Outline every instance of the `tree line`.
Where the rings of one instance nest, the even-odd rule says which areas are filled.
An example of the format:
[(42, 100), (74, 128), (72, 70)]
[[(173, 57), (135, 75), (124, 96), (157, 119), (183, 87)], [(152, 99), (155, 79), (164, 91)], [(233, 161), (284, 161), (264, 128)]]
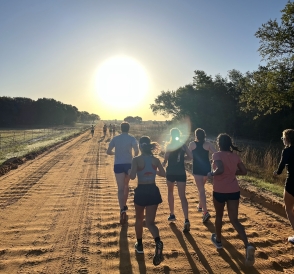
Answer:
[(193, 128), (201, 127), (211, 134), (216, 134), (220, 132), (227, 132), (233, 135), (254, 139), (273, 140), (280, 138), (281, 131), (287, 128), (294, 128), (294, 6), (294, 2), (289, 1), (281, 12), (282, 14), (280, 23), (276, 20), (270, 20), (259, 28), (255, 35), (260, 41), (259, 53), (267, 65), (259, 66), (255, 71), (242, 73), (236, 69), (229, 70), (226, 76), (217, 75), (213, 77), (201, 70), (196, 70), (192, 82), (174, 91), (162, 91), (150, 107), (154, 114), (159, 113), (174, 120), (178, 120), (186, 116), (190, 117)]
[(95, 114), (91, 114), (85, 111), (79, 111), (77, 107), (57, 101), (53, 99), (41, 98), (35, 101), (31, 99), (22, 97), (17, 97), (13, 98), (3, 96), (5, 97), (0, 97), (0, 127), (34, 126), (40, 125), (45, 126), (72, 125), (77, 122), (93, 122), (100, 119), (99, 115)]

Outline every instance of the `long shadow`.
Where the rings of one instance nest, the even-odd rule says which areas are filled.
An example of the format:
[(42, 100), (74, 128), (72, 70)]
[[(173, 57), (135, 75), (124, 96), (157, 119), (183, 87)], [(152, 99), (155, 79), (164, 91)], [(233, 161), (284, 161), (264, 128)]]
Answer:
[(86, 138), (88, 139), (85, 139), (81, 142), (84, 143), (82, 142), (86, 142), (92, 139), (90, 138)]
[(178, 240), (182, 247), (188, 259), (190, 265), (192, 269), (193, 273), (200, 273), (200, 272), (192, 258), (189, 252), (183, 237), (183, 232), (179, 230), (178, 230), (177, 226), (173, 223), (170, 223), (171, 230), (172, 230), (175, 235), (178, 239)]
[[(235, 262), (234, 264), (233, 259), (245, 273), (255, 274), (259, 274), (260, 273), (254, 266), (250, 266), (250, 267), (245, 265), (245, 247), (244, 250), (244, 254), (242, 254), (229, 242), (223, 237), (222, 238), (222, 243), (223, 247), (227, 250), (230, 255), (230, 256), (225, 252), (219, 252), (223, 259), (229, 263), (232, 267), (236, 267)], [(215, 228), (212, 222), (206, 222), (205, 225), (211, 233), (215, 233)], [(238, 273), (241, 273), (238, 269)]]
[(120, 233), (119, 244), (119, 255), (120, 259), (119, 268), (120, 273), (126, 274), (133, 273), (131, 263), (129, 248), (128, 240), (127, 235), (128, 227), (127, 223), (123, 225), (122, 225)]
[(139, 268), (139, 272), (140, 274), (144, 274), (148, 273), (146, 271), (146, 267), (144, 254), (140, 254), (135, 251), (136, 255), (136, 259), (138, 263)]
[(105, 138), (105, 136), (102, 136), (98, 141), (98, 143), (103, 142), (103, 141)]
[(201, 251), (200, 250), (194, 239), (190, 233), (186, 233), (184, 234), (187, 239), (190, 243), (197, 254), (198, 257), (202, 264), (208, 272), (209, 273), (213, 274), (214, 273), (205, 257)]

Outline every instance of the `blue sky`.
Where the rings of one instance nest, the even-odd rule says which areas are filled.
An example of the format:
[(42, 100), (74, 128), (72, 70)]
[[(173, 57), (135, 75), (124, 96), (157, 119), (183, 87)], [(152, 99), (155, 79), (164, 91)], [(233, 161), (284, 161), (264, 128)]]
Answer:
[[(220, 74), (226, 76), (228, 70), (235, 69), (245, 72), (255, 70), (261, 61), (258, 51), (259, 41), (253, 34), (270, 19), (280, 19), (282, 10), (288, 1), (250, 0), (245, 1), (227, 0), (220, 1), (186, 0), (151, 0), (147, 1), (113, 0), (80, 1), (74, 0), (67, 1), (57, 0), (44, 1), (38, 0), (0, 0), (0, 96), (39, 98), (53, 98), (64, 103), (75, 105), (78, 109), (99, 114), (102, 119), (121, 119), (128, 115), (141, 116), (143, 120), (154, 119), (166, 119), (158, 115), (154, 117), (149, 107), (161, 91), (175, 90), (181, 86), (191, 83), (195, 70), (203, 70), (210, 75)], [(117, 113), (113, 112), (111, 105), (103, 106), (95, 96), (95, 88), (93, 88), (93, 79), (95, 72), (101, 63), (116, 55), (123, 55), (135, 59), (144, 67), (150, 82), (148, 93), (141, 105), (130, 107)]]

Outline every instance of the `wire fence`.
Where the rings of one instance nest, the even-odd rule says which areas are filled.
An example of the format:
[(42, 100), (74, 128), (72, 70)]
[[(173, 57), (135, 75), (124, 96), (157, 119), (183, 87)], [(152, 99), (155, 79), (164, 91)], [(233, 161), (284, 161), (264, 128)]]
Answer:
[(18, 129), (4, 130), (0, 130), (0, 161), (12, 157), (18, 156), (42, 146), (48, 145), (61, 140), (66, 137), (80, 132), (90, 128), (90, 126), (85, 124), (81, 124), (74, 127), (57, 127), (38, 129), (28, 129), (24, 130)]

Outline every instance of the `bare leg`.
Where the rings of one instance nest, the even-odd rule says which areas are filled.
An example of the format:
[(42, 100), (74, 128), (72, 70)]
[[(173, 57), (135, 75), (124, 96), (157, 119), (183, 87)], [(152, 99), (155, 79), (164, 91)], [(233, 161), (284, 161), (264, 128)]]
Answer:
[(206, 213), (207, 211), (206, 199), (205, 188), (206, 176), (196, 175), (194, 175), (194, 177), (198, 191), (199, 195), (199, 207), (202, 207), (203, 211), (203, 213)]
[(186, 182), (177, 182), (178, 192), (180, 198), (185, 219), (188, 219), (188, 204), (186, 196)]
[(128, 198), (129, 188), (129, 184), (128, 186), (129, 181), (126, 181), (125, 178), (126, 177), (125, 173), (115, 173), (116, 180), (118, 188), (118, 198), (120, 209), (123, 209), (126, 204), (127, 198)]
[(248, 246), (248, 241), (247, 236), (245, 232), (245, 230), (241, 223), (239, 222), (238, 217), (239, 200), (228, 200), (227, 202), (227, 206), (229, 218), (231, 223), (235, 229), (238, 233), (242, 241), (244, 242), (245, 248)]
[(293, 230), (294, 228), (294, 214), (293, 210), (294, 204), (294, 197), (289, 193), (285, 190), (284, 191), (284, 195), (285, 209), (286, 213), (292, 227)]
[(219, 203), (213, 196), (213, 201), (216, 213), (215, 221), (216, 239), (219, 243), (221, 240), (221, 235), (222, 225), (222, 221), (224, 209), (225, 203)]
[(124, 206), (127, 205), (127, 202), (129, 194), (129, 183), (130, 179), (129, 175), (126, 175), (125, 173), (124, 184)]
[(174, 196), (173, 192), (174, 188), (174, 183), (170, 182), (171, 181), (166, 181), (168, 189), (168, 200), (170, 212), (172, 214), (174, 214)]
[(148, 228), (152, 235), (154, 239), (157, 237), (159, 237), (159, 231), (156, 225), (155, 224), (156, 210), (157, 212), (158, 205), (153, 205), (151, 206), (147, 206), (146, 209), (146, 213), (145, 220), (147, 229)]
[(138, 239), (142, 239), (143, 231), (143, 227), (144, 211), (145, 207), (141, 206), (139, 206), (135, 204), (135, 208), (136, 216), (135, 226), (136, 238)]

